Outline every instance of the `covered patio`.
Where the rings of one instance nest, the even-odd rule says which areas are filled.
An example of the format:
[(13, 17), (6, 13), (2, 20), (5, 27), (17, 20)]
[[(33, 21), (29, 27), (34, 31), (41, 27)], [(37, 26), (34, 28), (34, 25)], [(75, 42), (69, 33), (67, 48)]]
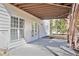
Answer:
[[(76, 8), (78, 8), (77, 4), (72, 4), (72, 3), (70, 3), (68, 4), (68, 3), (59, 3), (59, 4), (58, 3), (26, 3), (25, 4), (23, 3), (23, 4), (18, 4), (16, 3), (16, 4), (11, 4), (23, 10), (23, 11), (27, 12), (39, 18), (42, 20), (51, 20), (51, 19), (63, 19), (64, 18), (64, 19), (69, 19), (67, 21), (69, 21), (68, 25), (69, 27), (68, 26), (67, 33), (65, 37), (67, 38), (64, 40), (61, 38), (65, 34), (61, 35), (61, 37), (59, 36), (59, 33), (58, 35), (60, 39), (55, 39), (56, 38), (48, 39), (52, 37), (57, 37), (57, 35), (55, 36), (51, 34), (51, 31), (50, 31), (50, 34), (49, 37), (41, 38), (41, 39), (31, 42), (30, 44), (33, 44), (34, 45), (42, 46), (55, 55), (76, 55), (75, 52), (71, 48), (69, 48), (69, 43), (70, 43), (71, 47), (74, 47), (72, 46), (72, 43), (70, 43), (73, 40), (71, 38), (69, 38), (71, 36), (69, 35), (70, 31), (68, 31), (68, 29), (70, 30), (71, 28), (70, 28), (72, 26), (70, 25), (72, 23), (73, 24), (72, 22), (74, 22), (75, 19), (76, 17), (72, 16), (72, 13), (73, 15), (76, 15), (77, 9)], [(56, 52), (55, 49), (58, 49), (57, 51), (61, 51), (61, 52)], [(66, 47), (66, 48), (62, 48), (62, 46)], [(67, 49), (66, 48), (68, 48), (69, 50), (67, 51)], [(50, 30), (51, 30), (51, 27), (50, 27)], [(71, 22), (71, 20), (73, 21)], [(69, 41), (69, 43), (67, 43)], [(65, 51), (64, 49), (66, 49)], [(70, 52), (70, 50), (72, 51)], [(76, 6), (74, 7), (74, 6)], [(73, 38), (73, 36), (72, 37)], [(75, 44), (77, 44), (75, 43)], [(50, 48), (50, 47), (52, 47)], [(64, 51), (62, 52), (62, 51)], [(70, 16), (71, 15), (71, 16)], [(70, 17), (71, 17), (71, 18)], [(51, 21), (50, 21), (51, 22)], [(73, 26), (73, 25), (72, 25)], [(73, 28), (74, 29), (74, 28)], [(40, 29), (39, 29), (40, 30)], [(72, 34), (73, 35), (73, 34)], [(65, 54), (66, 53), (66, 54)]]
[[(74, 56), (78, 55), (75, 51), (75, 50), (79, 51), (79, 36), (78, 32), (79, 34), (78, 20), (79, 16), (78, 18), (79, 12), (79, 4), (73, 3), (12, 3), (10, 4), (4, 4), (9, 14), (10, 19), (9, 17), (11, 23), (9, 23), (10, 27), (9, 29), (8, 27), (9, 32), (9, 36), (6, 37), (9, 37), (9, 40), (6, 41), (8, 41), (7, 46), (5, 44), (5, 48), (8, 48), (4, 51), (6, 51), (6, 53), (2, 53), (2, 54), (6, 54), (10, 56), (14, 56), (12, 55), (19, 56)], [(54, 27), (53, 24), (56, 23), (56, 24)], [(47, 22), (44, 22), (44, 20), (46, 21), (47, 19)], [(6, 35), (8, 34), (3, 33)], [(55, 30), (54, 28), (55, 26)], [(54, 20), (56, 21), (53, 21)], [(62, 25), (63, 24), (65, 25)], [(3, 39), (3, 36), (2, 37)]]
[[(11, 4), (19, 8), (19, 9), (23, 9), (22, 10), (31, 14), (41, 19), (41, 20), (45, 20), (58, 19), (69, 19), (67, 21), (69, 22), (67, 23), (68, 25), (67, 24), (68, 27), (66, 35), (67, 35), (66, 38), (70, 44), (70, 45), (72, 48), (74, 44), (74, 48), (78, 49), (77, 48), (77, 46), (76, 48), (77, 44), (78, 38), (76, 37), (75, 39), (75, 36), (78, 36), (74, 34), (76, 34), (75, 30), (76, 32), (78, 29), (76, 30), (74, 29), (78, 28), (77, 24), (75, 24), (79, 22), (77, 22), (78, 20), (78, 16), (77, 18), (78, 14), (78, 10), (79, 8), (78, 4), (70, 3), (25, 3), (21, 4), (23, 3), (19, 4), (21, 3), (17, 4), (19, 3), (13, 3), (15, 4)], [(52, 34), (51, 33), (51, 29), (52, 29), (50, 25), (50, 32), (49, 36), (50, 38)], [(75, 43), (72, 42), (73, 40), (74, 42)]]

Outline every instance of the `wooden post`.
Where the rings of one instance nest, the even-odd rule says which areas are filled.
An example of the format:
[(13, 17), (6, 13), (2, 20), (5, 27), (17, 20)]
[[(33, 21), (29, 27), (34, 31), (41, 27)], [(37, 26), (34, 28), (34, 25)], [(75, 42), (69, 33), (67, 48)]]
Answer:
[(69, 20), (69, 27), (67, 33), (67, 41), (69, 44), (70, 40), (69, 42), (70, 37), (70, 33), (71, 27), (71, 14), (69, 14), (68, 18), (69, 18), (68, 22)]
[(72, 22), (71, 15), (69, 15), (70, 20), (68, 21), (70, 21), (69, 24), (69, 33), (68, 34), (70, 46), (72, 46), (72, 33), (71, 35), (72, 31), (71, 33), (72, 26)]
[(69, 42), (71, 47), (74, 47), (75, 42), (74, 44), (75, 38), (75, 27), (76, 29), (75, 24), (77, 19), (78, 9), (78, 4), (73, 4), (72, 11), (70, 18), (70, 22), (69, 35)]

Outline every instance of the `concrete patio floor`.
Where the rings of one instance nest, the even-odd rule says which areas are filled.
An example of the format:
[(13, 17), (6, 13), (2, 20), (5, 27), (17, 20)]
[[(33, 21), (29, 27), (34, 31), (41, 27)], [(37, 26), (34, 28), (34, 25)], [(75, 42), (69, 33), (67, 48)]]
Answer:
[(55, 54), (50, 53), (48, 50), (43, 47), (41, 47), (36, 45), (26, 44), (28, 45), (24, 45), (14, 49), (12, 49), (9, 53), (10, 56), (51, 56)]
[(42, 38), (40, 39), (39, 39), (35, 41), (31, 42), (27, 44), (25, 44), (19, 47), (17, 47), (9, 51), (9, 55), (12, 56), (75, 56), (75, 52), (73, 50), (69, 49), (71, 52), (65, 50), (61, 48), (62, 46), (66, 47), (67, 45), (66, 40), (60, 39), (52, 39), (46, 38)]
[(54, 39), (49, 39), (49, 37), (45, 37), (40, 39), (39, 39), (35, 41), (29, 42), (29, 44), (39, 45), (44, 46), (49, 46), (54, 47), (67, 46), (67, 40), (63, 39), (58, 39), (52, 38)]

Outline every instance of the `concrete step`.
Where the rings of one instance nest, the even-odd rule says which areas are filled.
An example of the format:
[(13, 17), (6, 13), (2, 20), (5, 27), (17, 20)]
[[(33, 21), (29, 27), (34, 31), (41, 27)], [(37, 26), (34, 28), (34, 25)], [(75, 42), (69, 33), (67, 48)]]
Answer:
[(58, 47), (53, 47), (47, 46), (46, 48), (51, 52), (55, 54), (55, 56), (74, 56), (74, 55), (69, 53), (66, 51), (65, 51), (62, 49)]
[(70, 47), (60, 46), (60, 48), (67, 52), (71, 54), (76, 55), (75, 51), (71, 48)]

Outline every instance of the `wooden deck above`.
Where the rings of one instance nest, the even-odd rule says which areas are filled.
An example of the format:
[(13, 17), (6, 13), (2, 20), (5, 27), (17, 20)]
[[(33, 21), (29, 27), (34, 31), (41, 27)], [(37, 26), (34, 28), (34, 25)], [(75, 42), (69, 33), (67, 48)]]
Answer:
[(12, 5), (13, 5), (31, 14), (41, 19), (46, 19), (59, 18), (66, 18), (69, 14), (70, 10), (71, 12), (72, 3), (12, 3)]

